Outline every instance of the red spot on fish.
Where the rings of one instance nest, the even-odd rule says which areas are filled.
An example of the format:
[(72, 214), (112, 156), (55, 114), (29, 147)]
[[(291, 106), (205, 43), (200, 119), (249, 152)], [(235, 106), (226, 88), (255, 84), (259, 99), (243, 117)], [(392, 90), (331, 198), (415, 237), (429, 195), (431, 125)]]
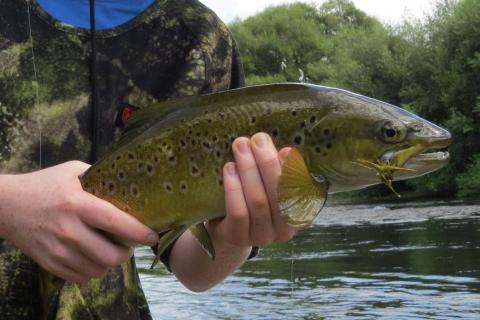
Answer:
[(125, 123), (127, 122), (134, 110), (132, 106), (131, 106), (128, 105), (123, 108), (121, 118), (122, 116), (122, 122)]
[(131, 104), (126, 104), (119, 108), (119, 111), (116, 118), (115, 123), (118, 127), (123, 128), (128, 121), (131, 117), (134, 112), (139, 109), (138, 107), (130, 105)]

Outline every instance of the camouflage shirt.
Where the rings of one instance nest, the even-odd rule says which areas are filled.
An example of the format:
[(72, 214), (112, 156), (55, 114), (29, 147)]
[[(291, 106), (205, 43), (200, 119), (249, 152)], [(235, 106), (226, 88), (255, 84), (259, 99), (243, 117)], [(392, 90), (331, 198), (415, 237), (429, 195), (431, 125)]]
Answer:
[[(27, 172), (73, 159), (88, 161), (91, 149), (91, 90), (90, 73), (91, 43), (88, 30), (77, 28), (57, 21), (40, 8), (34, 0), (0, 0), (0, 173), (12, 173)], [(243, 85), (243, 73), (231, 34), (217, 16), (196, 0), (157, 0), (151, 7), (131, 21), (112, 29), (97, 32), (96, 76), (99, 108), (97, 149), (101, 156), (118, 137), (121, 131), (116, 124), (117, 115), (126, 105), (142, 107), (156, 101), (173, 97), (219, 91)], [(64, 319), (151, 319), (150, 313), (140, 286), (138, 275), (133, 260), (111, 271), (102, 280), (92, 280), (83, 286), (67, 282), (58, 296), (51, 318)], [(38, 266), (9, 243), (0, 238), (0, 318), (5, 319), (37, 319), (42, 313)]]

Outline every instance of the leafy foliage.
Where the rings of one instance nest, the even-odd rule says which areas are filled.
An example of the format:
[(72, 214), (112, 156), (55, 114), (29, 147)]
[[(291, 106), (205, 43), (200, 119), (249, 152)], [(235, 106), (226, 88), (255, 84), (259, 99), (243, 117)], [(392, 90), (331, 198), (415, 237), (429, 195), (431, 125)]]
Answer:
[[(240, 47), (249, 84), (289, 81), (303, 81), (344, 88), (399, 105), (449, 129), (455, 138), (450, 150), (452, 159), (448, 167), (436, 173), (397, 185), (399, 191), (412, 190), (418, 193), (431, 193), (447, 195), (467, 195), (466, 190), (477, 190), (467, 178), (479, 173), (480, 141), (480, 52), (480, 0), (438, 0), (433, 14), (421, 21), (405, 20), (403, 24), (395, 26), (385, 25), (356, 8), (352, 2), (347, 0), (330, 0), (319, 6), (301, 3), (271, 7), (259, 14), (243, 21), (237, 21), (230, 25)], [(366, 193), (373, 196), (384, 194), (385, 189), (373, 187)]]

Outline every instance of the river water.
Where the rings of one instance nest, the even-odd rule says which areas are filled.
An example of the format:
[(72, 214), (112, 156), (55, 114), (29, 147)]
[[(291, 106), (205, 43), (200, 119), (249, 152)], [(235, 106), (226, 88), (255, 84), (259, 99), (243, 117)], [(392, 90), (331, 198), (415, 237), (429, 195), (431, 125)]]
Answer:
[(137, 262), (140, 272), (140, 276), (154, 319), (233, 319), (257, 320), (287, 319), (480, 319), (480, 206), (463, 204), (459, 202), (424, 202), (420, 203), (343, 206), (332, 206), (324, 208), (313, 227), (300, 233), (290, 242), (263, 249), (258, 257), (248, 262), (239, 270), (218, 286), (204, 293), (192, 293), (185, 289), (162, 266), (149, 271), (152, 258), (150, 250), (142, 247), (137, 250)]

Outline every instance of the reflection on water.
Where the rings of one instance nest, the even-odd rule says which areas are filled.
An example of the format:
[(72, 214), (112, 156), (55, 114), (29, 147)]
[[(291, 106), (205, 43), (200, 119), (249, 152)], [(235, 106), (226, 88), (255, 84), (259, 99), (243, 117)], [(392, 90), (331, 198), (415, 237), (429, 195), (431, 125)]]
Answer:
[(480, 319), (480, 206), (445, 203), (430, 203), (419, 205), (340, 206), (325, 208), (314, 227), (298, 234), (292, 242), (263, 249), (259, 257), (250, 261), (222, 284), (205, 293), (192, 293), (182, 287), (164, 268), (148, 269), (153, 256), (147, 249), (141, 248), (137, 251), (137, 261), (143, 286), (155, 319), (263, 319), (327, 319), (340, 318), (363, 319), (453, 319)]

